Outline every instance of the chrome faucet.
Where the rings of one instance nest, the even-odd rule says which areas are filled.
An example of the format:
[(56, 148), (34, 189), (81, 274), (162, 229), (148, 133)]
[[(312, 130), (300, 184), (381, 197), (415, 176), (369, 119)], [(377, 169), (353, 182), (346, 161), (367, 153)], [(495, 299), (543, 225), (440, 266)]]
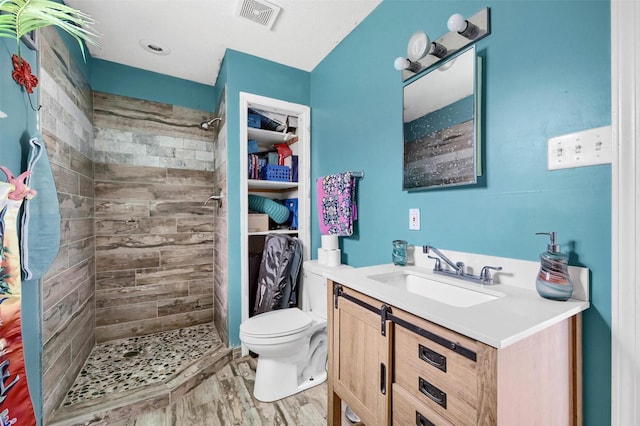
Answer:
[[(485, 285), (489, 285), (493, 284), (493, 279), (490, 270), (500, 271), (503, 267), (483, 266), (479, 275), (469, 274), (465, 272), (465, 266), (463, 262), (457, 262), (455, 263), (452, 261), (438, 249), (432, 246), (424, 245), (423, 248), (423, 253), (427, 254), (427, 257), (435, 260), (434, 273), (450, 276), (468, 281)], [(444, 261), (452, 270), (444, 269), (442, 268), (441, 261)], [(431, 256), (429, 255), (430, 251), (437, 255), (437, 257)]]
[(437, 255), (439, 259), (428, 255), (428, 257), (432, 259), (436, 259), (436, 268), (433, 270), (443, 271), (440, 264), (439, 260), (440, 259), (446, 263), (455, 271), (456, 275), (464, 275), (464, 265), (462, 262), (454, 263), (438, 249), (432, 246), (424, 245), (423, 248), (423, 253), (427, 254), (431, 251)]

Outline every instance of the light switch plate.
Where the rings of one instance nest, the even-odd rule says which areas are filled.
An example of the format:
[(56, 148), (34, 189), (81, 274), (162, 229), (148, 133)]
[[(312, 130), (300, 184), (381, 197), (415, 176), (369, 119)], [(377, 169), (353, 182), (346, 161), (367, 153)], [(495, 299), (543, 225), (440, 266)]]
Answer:
[(420, 230), (420, 210), (416, 208), (412, 208), (410, 209), (409, 210), (409, 229), (412, 230)]
[(611, 163), (612, 159), (612, 145), (611, 126), (604, 126), (555, 137), (548, 139), (548, 170), (553, 170)]

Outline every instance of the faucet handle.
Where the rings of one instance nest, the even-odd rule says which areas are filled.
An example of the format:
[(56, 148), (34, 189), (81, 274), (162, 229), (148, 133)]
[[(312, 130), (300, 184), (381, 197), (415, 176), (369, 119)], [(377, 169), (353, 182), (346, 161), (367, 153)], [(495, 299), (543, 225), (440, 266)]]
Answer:
[(434, 271), (440, 271), (442, 270), (440, 258), (428, 255), (426, 256), (429, 258), (435, 260)]
[(491, 276), (490, 270), (501, 271), (503, 267), (485, 266), (481, 269), (481, 271), (479, 277), (485, 284), (489, 284), (493, 282), (493, 280)]

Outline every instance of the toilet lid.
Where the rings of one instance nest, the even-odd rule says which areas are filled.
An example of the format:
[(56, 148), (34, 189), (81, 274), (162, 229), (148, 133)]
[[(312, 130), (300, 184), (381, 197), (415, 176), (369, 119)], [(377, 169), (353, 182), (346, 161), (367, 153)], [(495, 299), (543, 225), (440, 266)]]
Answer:
[(258, 337), (279, 337), (298, 333), (305, 330), (311, 326), (312, 319), (306, 314), (298, 308), (288, 308), (267, 312), (250, 318), (241, 324), (240, 330), (243, 334)]

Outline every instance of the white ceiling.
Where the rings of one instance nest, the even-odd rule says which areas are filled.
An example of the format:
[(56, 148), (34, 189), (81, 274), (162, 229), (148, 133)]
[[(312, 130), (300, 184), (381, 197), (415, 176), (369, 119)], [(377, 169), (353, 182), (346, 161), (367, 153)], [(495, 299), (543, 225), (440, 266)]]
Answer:
[[(227, 48), (256, 56), (306, 71), (310, 71), (364, 19), (383, 0), (274, 0), (270, 2), (282, 8), (271, 30), (246, 18), (238, 16), (236, 11), (240, 0), (65, 0), (66, 4), (87, 13), (96, 21), (95, 28), (101, 35), (100, 48), (89, 46), (91, 56), (125, 65), (210, 85), (215, 83), (223, 57)], [(139, 40), (146, 40), (171, 51), (169, 55), (156, 55), (142, 48)]]

